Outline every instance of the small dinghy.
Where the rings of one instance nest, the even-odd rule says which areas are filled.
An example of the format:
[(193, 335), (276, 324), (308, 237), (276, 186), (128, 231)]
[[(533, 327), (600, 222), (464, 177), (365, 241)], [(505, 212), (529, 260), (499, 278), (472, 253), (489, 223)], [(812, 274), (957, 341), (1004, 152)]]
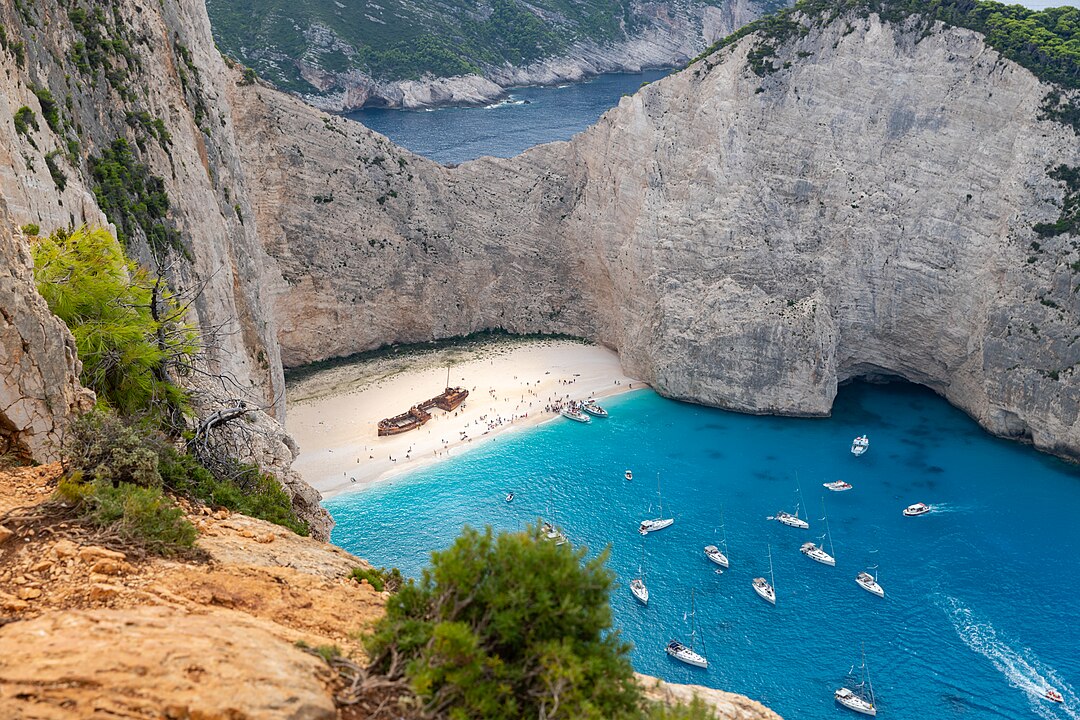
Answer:
[(514, 499), (515, 496), (513, 492), (511, 492), (506, 495), (505, 500), (506, 503), (511, 503)]
[(832, 482), (823, 483), (824, 487), (831, 491), (838, 492), (850, 490), (853, 486), (846, 482), (839, 480)]
[(1056, 703), (1063, 703), (1064, 701), (1062, 694), (1052, 688), (1048, 688), (1045, 693), (1044, 696), (1046, 699)]
[(863, 436), (857, 437), (852, 441), (851, 450), (852, 454), (858, 457), (865, 453), (868, 450), (869, 444), (868, 436), (864, 435)]
[(631, 470), (627, 469), (624, 474), (624, 476), (627, 481), (631, 481), (633, 478), (633, 474)]
[(913, 517), (925, 514), (930, 512), (931, 508), (929, 505), (920, 502), (909, 506), (903, 510), (903, 515), (909, 517)]

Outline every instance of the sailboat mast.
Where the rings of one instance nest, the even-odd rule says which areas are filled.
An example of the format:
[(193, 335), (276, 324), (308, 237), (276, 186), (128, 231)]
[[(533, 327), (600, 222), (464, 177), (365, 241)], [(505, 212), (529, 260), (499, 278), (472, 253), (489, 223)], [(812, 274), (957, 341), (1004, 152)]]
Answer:
[(865, 660), (865, 647), (863, 647), (863, 673), (870, 692), (870, 701), (871, 705), (875, 704), (873, 689), (868, 670)]
[(822, 498), (822, 504), (824, 517), (826, 528), (826, 534), (828, 538), (830, 547), (830, 554), (835, 558), (835, 552), (833, 542), (831, 538), (831, 532), (829, 528), (828, 520), (827, 516), (827, 512), (824, 505), (824, 501)]
[(696, 620), (695, 613), (694, 592), (694, 588), (692, 588), (691, 595), (691, 634), (690, 645), (691, 651), (694, 647), (694, 643), (696, 634)]
[(797, 504), (796, 508), (795, 517), (798, 518), (799, 516), (799, 511), (801, 504), (801, 483), (800, 483), (797, 471), (796, 470), (797, 490)]
[(723, 507), (722, 505), (720, 510), (721, 520), (721, 528), (722, 534), (721, 541), (725, 553), (727, 552), (726, 539), (726, 529), (724, 519)]
[(659, 515), (660, 519), (663, 519), (662, 499), (662, 495), (660, 485), (660, 474), (658, 470), (657, 477), (658, 498), (659, 502)]
[(768, 551), (770, 567), (770, 583), (775, 589), (775, 581), (773, 571), (773, 565), (771, 557), (771, 545), (768, 546)]

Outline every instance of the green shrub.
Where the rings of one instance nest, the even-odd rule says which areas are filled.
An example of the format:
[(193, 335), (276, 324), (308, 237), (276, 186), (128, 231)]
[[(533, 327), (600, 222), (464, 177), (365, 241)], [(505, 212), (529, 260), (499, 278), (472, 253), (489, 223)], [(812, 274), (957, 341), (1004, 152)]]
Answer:
[(680, 704), (672, 706), (661, 703), (653, 703), (646, 710), (645, 717), (649, 720), (717, 720), (717, 716), (713, 709), (698, 697), (694, 697), (689, 705)]
[(386, 589), (394, 593), (404, 585), (404, 580), (398, 568), (388, 570), (384, 568), (374, 569), (376, 568), (367, 569), (358, 567), (353, 569), (351, 575), (358, 583), (366, 579), (376, 592), (381, 592)]
[(31, 223), (31, 224), (22, 225), (21, 230), (24, 235), (31, 237), (37, 237), (40, 233), (40, 227), (36, 224)]
[(393, 652), (407, 662), (406, 673), (415, 692), (427, 703), (429, 710), (456, 718), (516, 719), (524, 717), (617, 719), (641, 717), (643, 703), (628, 658), (629, 647), (613, 628), (609, 597), (614, 577), (605, 566), (607, 553), (587, 561), (584, 548), (576, 550), (541, 540), (536, 526), (526, 533), (500, 533), (496, 538), (489, 527), (484, 533), (468, 527), (449, 549), (432, 554), (432, 564), (419, 582), (410, 582), (388, 601), (387, 612), (365, 642), (375, 670), (387, 671)]
[(106, 230), (80, 228), (72, 232), (58, 232), (37, 242), (33, 247), (35, 283), (53, 313), (63, 319), (75, 337), (78, 354), (83, 363), (81, 382), (98, 394), (99, 403), (116, 409), (122, 415), (154, 414), (162, 418), (187, 410), (187, 393), (170, 379), (170, 372), (181, 372), (190, 365), (199, 345), (193, 328), (184, 322), (183, 313), (174, 297), (151, 275), (128, 260), (117, 242)]
[(123, 540), (134, 544), (151, 553), (168, 556), (179, 554), (193, 547), (197, 536), (195, 528), (186, 518), (182, 510), (174, 505), (160, 488), (146, 487), (125, 483), (116, 486), (104, 481), (83, 481), (80, 473), (74, 473), (61, 481), (57, 493), (59, 498), (75, 507), (83, 520), (97, 527), (108, 528)]
[(27, 106), (23, 106), (18, 109), (14, 115), (14, 126), (17, 133), (28, 137), (31, 129), (35, 131), (39, 130), (39, 126), (37, 122), (36, 115), (32, 109)]
[(56, 158), (61, 152), (58, 150), (54, 150), (44, 155), (44, 160), (57, 189), (62, 192), (66, 187), (67, 178), (57, 163)]
[(288, 495), (276, 479), (261, 472), (255, 465), (233, 462), (226, 478), (217, 477), (189, 454), (179, 452), (170, 446), (160, 450), (158, 470), (165, 487), (176, 493), (191, 497), (211, 505), (225, 507), (232, 511), (268, 521), (288, 528), (300, 535), (307, 536), (310, 531), (306, 523), (298, 518)]
[(162, 478), (158, 470), (158, 450), (163, 446), (163, 442), (156, 440), (147, 432), (128, 425), (109, 413), (94, 410), (74, 421), (64, 439), (64, 452), (69, 469), (79, 472), (81, 476), (92, 482), (98, 482), (117, 486), (123, 483), (145, 487), (162, 487)]
[(32, 86), (31, 89), (37, 98), (41, 108), (42, 115), (48, 125), (53, 132), (60, 134), (62, 129), (58, 106), (49, 89)]

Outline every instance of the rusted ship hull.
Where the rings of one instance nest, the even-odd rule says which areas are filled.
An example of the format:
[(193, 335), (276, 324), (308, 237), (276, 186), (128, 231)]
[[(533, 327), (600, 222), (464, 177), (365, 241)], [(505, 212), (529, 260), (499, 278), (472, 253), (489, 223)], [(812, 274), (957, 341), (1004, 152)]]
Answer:
[(468, 390), (460, 387), (454, 388), (448, 387), (439, 395), (416, 405), (408, 411), (397, 416), (380, 420), (378, 424), (378, 436), (391, 436), (417, 429), (432, 418), (428, 410), (436, 407), (447, 412), (457, 409), (469, 394)]

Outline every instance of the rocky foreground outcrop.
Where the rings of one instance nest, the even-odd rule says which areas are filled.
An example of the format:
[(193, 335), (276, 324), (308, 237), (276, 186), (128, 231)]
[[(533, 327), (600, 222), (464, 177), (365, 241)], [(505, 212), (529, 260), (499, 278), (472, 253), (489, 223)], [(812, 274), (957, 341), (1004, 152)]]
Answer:
[[(324, 660), (303, 648), (336, 648), (343, 656), (363, 665), (362, 634), (383, 614), (387, 595), (349, 577), (352, 568), (371, 566), (337, 547), (294, 535), (291, 531), (259, 520), (202, 507), (187, 508), (198, 529), (200, 558), (165, 560), (98, 546), (66, 522), (33, 528), (33, 523), (0, 528), (0, 716), (6, 720), (82, 720), (93, 716), (214, 720), (356, 720), (369, 716), (358, 706), (341, 706), (334, 697), (344, 689), (342, 681)], [(642, 684), (654, 699), (688, 701), (694, 693), (716, 707), (719, 720), (779, 720), (773, 712), (743, 697), (708, 689), (663, 684), (642, 675)], [(29, 508), (29, 515), (54, 491), (59, 466), (0, 470), (0, 518), (13, 507)]]
[(993, 432), (1062, 456), (1080, 459), (1080, 355), (1075, 238), (1039, 238), (1032, 226), (1057, 220), (1064, 187), (1047, 173), (1053, 166), (1080, 164), (1080, 149), (1072, 128), (1041, 117), (1040, 107), (1051, 87), (993, 50), (975, 32), (943, 26), (919, 27), (854, 16), (808, 23), (807, 32), (780, 44), (766, 66), (749, 55), (760, 43), (755, 34), (631, 96), (571, 142), (541, 146), (509, 160), (484, 158), (450, 169), (411, 155), (356, 124), (327, 116), (263, 87), (230, 87), (230, 98), (262, 239), (272, 260), (262, 283), (273, 289), (284, 364), (291, 366), (398, 342), (423, 341), (497, 327), (517, 332), (557, 332), (583, 336), (617, 349), (626, 370), (668, 396), (751, 413), (827, 415), (840, 382), (863, 376), (899, 376), (934, 389)]

